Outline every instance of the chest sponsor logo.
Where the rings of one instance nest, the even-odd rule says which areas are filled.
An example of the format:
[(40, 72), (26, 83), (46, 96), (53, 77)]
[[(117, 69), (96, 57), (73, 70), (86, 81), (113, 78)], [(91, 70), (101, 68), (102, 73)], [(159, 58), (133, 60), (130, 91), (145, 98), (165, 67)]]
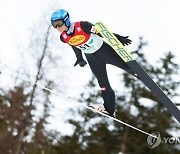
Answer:
[(85, 38), (85, 36), (83, 35), (78, 35), (73, 37), (69, 40), (69, 44), (75, 46), (80, 44), (84, 42)]

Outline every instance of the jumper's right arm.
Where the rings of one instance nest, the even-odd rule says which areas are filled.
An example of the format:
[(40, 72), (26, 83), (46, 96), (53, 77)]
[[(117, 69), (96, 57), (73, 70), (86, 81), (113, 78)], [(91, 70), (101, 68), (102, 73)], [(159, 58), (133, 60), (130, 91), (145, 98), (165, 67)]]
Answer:
[[(83, 67), (87, 64), (85, 60), (83, 58), (81, 50), (73, 46), (71, 46), (76, 56), (76, 60), (77, 59), (74, 65), (75, 67), (78, 63), (81, 67)], [(60, 36), (60, 39), (64, 44), (65, 42), (61, 35)]]
[(73, 46), (72, 47), (72, 48), (75, 53), (77, 59), (74, 65), (75, 67), (78, 63), (81, 67), (83, 67), (87, 64), (85, 60), (83, 59), (82, 52), (81, 50)]

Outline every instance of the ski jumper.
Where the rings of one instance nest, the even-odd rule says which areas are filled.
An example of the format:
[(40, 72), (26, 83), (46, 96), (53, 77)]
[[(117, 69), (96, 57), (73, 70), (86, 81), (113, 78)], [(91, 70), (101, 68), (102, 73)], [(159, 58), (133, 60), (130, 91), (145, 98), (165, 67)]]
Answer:
[[(60, 38), (61, 41), (70, 45), (74, 51), (77, 59), (77, 61), (83, 60), (82, 53), (83, 52), (84, 52), (90, 67), (93, 73), (97, 79), (100, 87), (101, 87), (101, 90), (105, 108), (109, 113), (112, 116), (115, 111), (115, 94), (109, 82), (106, 69), (106, 64), (111, 64), (120, 68), (133, 75), (134, 75), (134, 73), (129, 67), (114, 51), (100, 36), (100, 34), (96, 34), (96, 31), (94, 25), (90, 23), (85, 21), (80, 21), (82, 22), (76, 22), (72, 24), (71, 25), (68, 30), (61, 33)], [(115, 34), (116, 37), (119, 38), (119, 34)]]

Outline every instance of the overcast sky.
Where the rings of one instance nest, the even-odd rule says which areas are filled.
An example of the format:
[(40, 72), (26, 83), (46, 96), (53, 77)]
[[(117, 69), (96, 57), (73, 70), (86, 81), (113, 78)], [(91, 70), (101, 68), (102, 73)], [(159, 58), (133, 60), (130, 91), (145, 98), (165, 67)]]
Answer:
[(170, 50), (177, 54), (177, 57), (180, 58), (180, 47), (179, 43), (180, 29), (180, 17), (179, 0), (151, 0), (147, 1), (143, 0), (113, 0), (109, 1), (99, 0), (92, 0), (90, 1), (84, 0), (20, 0), (1, 0), (0, 3), (0, 52), (6, 51), (6, 54), (14, 51), (14, 47), (16, 44), (16, 40), (20, 40), (26, 38), (26, 32), (32, 24), (34, 22), (38, 20), (39, 16), (41, 16), (43, 12), (49, 11), (49, 17), (47, 17), (47, 21), (50, 17), (52, 7), (55, 10), (59, 8), (64, 8), (70, 11), (71, 19), (72, 21), (87, 20), (95, 23), (100, 20), (104, 21), (112, 31), (118, 33), (122, 35), (129, 35), (133, 42), (129, 49), (133, 49), (136, 45), (139, 36), (143, 36), (149, 43), (147, 51), (148, 57), (158, 59), (157, 57), (161, 56), (162, 53)]
[[(150, 44), (144, 50), (149, 62), (153, 64), (153, 62), (158, 60), (162, 56), (164, 52), (172, 51), (176, 56), (176, 62), (180, 63), (180, 47), (179, 43), (180, 29), (180, 17), (179, 0), (151, 0), (147, 1), (143, 0), (113, 0), (109, 1), (101, 0), (92, 0), (90, 1), (84, 0), (23, 0), (1, 0), (0, 3), (0, 59), (6, 62), (6, 64), (13, 68), (18, 59), (17, 48), (18, 44), (27, 44), (29, 40), (29, 30), (33, 24), (38, 23), (39, 18), (45, 11), (47, 15), (46, 20), (49, 21), (52, 11), (63, 7), (69, 11), (72, 21), (86, 20), (95, 23), (99, 21), (104, 21), (109, 28), (114, 32), (118, 33), (121, 35), (129, 35), (133, 42), (127, 48), (129, 51), (134, 50), (137, 46), (139, 36), (143, 36), (144, 38)], [(78, 71), (82, 71), (83, 75), (90, 73), (89, 68), (82, 69), (78, 68), (73, 69), (74, 73), (80, 75)], [(111, 68), (110, 78), (113, 73), (120, 72), (115, 68)], [(57, 39), (59, 39), (59, 34), (57, 31)], [(116, 82), (112, 87), (117, 85)], [(66, 45), (65, 48), (70, 49)]]
[[(156, 61), (161, 57), (163, 53), (171, 50), (176, 56), (176, 61), (180, 64), (180, 47), (179, 43), (180, 29), (180, 17), (179, 0), (151, 0), (147, 1), (143, 0), (113, 0), (109, 1), (99, 0), (92, 0), (90, 1), (84, 0), (25, 0), (0, 0), (0, 48), (1, 58), (8, 63), (17, 62), (16, 52), (15, 48), (21, 43), (22, 44), (28, 42), (29, 37), (28, 32), (33, 23), (37, 23), (40, 17), (45, 11), (47, 15), (47, 20), (49, 20), (52, 10), (56, 10), (60, 8), (65, 8), (70, 12), (71, 20), (73, 21), (86, 20), (95, 23), (101, 20), (105, 22), (110, 29), (114, 32), (118, 33), (121, 35), (129, 35), (133, 42), (130, 46), (126, 47), (131, 51), (137, 46), (139, 36), (144, 36), (144, 39), (149, 42), (149, 46), (144, 50), (150, 62)], [(57, 31), (57, 40), (59, 35)]]
[[(18, 58), (16, 53), (17, 51), (16, 49), (18, 45), (24, 41), (28, 41), (28, 32), (33, 23), (37, 23), (41, 15), (42, 17), (43, 12), (49, 13), (49, 17), (47, 14), (47, 20), (49, 20), (51, 15), (52, 11), (61, 8), (67, 9), (69, 11), (72, 21), (86, 20), (95, 23), (99, 21), (104, 21), (109, 28), (114, 32), (118, 33), (121, 35), (129, 35), (133, 42), (131, 46), (126, 47), (131, 51), (137, 46), (139, 36), (143, 36), (145, 40), (149, 42), (149, 46), (145, 49), (147, 57), (150, 62), (156, 61), (162, 56), (164, 52), (171, 51), (176, 55), (176, 60), (180, 65), (180, 45), (179, 41), (180, 33), (180, 17), (179, 0), (109, 0), (46, 0), (0, 0), (0, 60), (4, 60), (11, 68)], [(58, 34), (56, 39), (59, 39)]]

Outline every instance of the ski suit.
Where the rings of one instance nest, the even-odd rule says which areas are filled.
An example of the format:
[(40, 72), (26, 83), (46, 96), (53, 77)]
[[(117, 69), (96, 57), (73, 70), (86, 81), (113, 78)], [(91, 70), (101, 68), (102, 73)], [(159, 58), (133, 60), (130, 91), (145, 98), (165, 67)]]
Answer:
[[(72, 23), (68, 30), (61, 33), (60, 38), (61, 41), (70, 45), (74, 51), (77, 59), (75, 65), (79, 64), (81, 66), (85, 66), (86, 63), (82, 56), (82, 52), (84, 52), (90, 67), (93, 73), (97, 79), (100, 87), (101, 87), (101, 90), (105, 108), (109, 113), (112, 116), (115, 111), (115, 94), (109, 82), (106, 69), (106, 64), (111, 64), (120, 68), (128, 72), (133, 75), (134, 75), (134, 73), (129, 67), (113, 50), (101, 37), (97, 32), (94, 25), (92, 23), (85, 21), (82, 21), (78, 22)], [(127, 37), (123, 37), (117, 34), (114, 35), (119, 39), (122, 44), (129, 44), (131, 40), (127, 39)]]

